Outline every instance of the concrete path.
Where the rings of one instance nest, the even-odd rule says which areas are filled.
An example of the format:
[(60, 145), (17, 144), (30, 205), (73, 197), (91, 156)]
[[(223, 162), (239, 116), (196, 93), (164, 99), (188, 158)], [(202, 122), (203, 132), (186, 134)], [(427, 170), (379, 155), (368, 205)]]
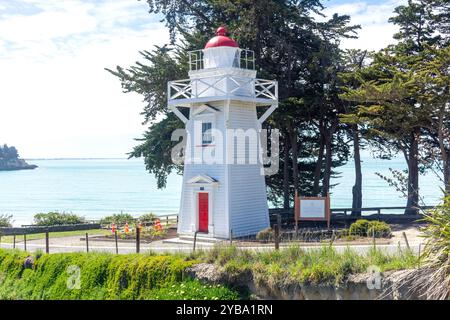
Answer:
[[(411, 250), (417, 253), (423, 248), (423, 239), (419, 237), (419, 231), (416, 229), (407, 229), (394, 232), (392, 237), (388, 243), (382, 244), (377, 244), (377, 248), (385, 250), (386, 252), (393, 253), (397, 252), (399, 248), (406, 249), (406, 242), (402, 233), (406, 233)], [(53, 238), (50, 237), (49, 247), (50, 253), (71, 252), (86, 252), (86, 243), (80, 236), (76, 236)], [(147, 244), (141, 243), (141, 254), (150, 251), (161, 253), (188, 253), (193, 251), (193, 244), (185, 243), (166, 243), (162, 241), (157, 241)], [(108, 241), (91, 241), (89, 243), (89, 252), (107, 252), (116, 253), (115, 243)], [(373, 247), (373, 243), (351, 245), (335, 243), (333, 246), (339, 251), (343, 251), (349, 247), (361, 254), (365, 253)], [(27, 241), (27, 250), (31, 252), (38, 250), (45, 251), (45, 239), (31, 240)], [(118, 242), (119, 254), (136, 253), (136, 245), (132, 242)], [(275, 249), (273, 245), (264, 245), (263, 244), (246, 244), (243, 248), (250, 250), (255, 250), (262, 251)], [(325, 244), (318, 244), (304, 243), (300, 245), (303, 249), (308, 250), (316, 249)], [(215, 244), (212, 243), (197, 243), (196, 248), (202, 250), (210, 250)], [(24, 246), (23, 242), (17, 242), (15, 248), (23, 250)], [(7, 243), (2, 243), (1, 248), (12, 248), (14, 245)], [(280, 247), (288, 247), (293, 244), (287, 243), (282, 243)], [(239, 247), (241, 247), (236, 241), (235, 244)]]

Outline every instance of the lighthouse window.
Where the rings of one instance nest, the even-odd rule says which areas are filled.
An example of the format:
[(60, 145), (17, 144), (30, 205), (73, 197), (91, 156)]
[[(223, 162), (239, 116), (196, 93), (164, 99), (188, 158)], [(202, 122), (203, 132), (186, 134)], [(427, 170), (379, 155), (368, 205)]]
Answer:
[(212, 142), (212, 123), (210, 122), (203, 122), (202, 125), (202, 144), (204, 145), (211, 144)]

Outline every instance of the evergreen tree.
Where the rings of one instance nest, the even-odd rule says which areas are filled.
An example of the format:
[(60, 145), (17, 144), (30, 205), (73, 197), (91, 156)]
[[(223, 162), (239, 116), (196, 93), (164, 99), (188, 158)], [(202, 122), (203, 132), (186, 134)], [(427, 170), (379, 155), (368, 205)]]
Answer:
[[(265, 124), (269, 128), (282, 128), (280, 152), (280, 173), (267, 178), (269, 198), (276, 203), (283, 202), (285, 207), (291, 206), (294, 188), (304, 195), (321, 193), (326, 194), (330, 188), (330, 178), (334, 173), (333, 168), (344, 163), (348, 155), (348, 146), (344, 142), (343, 126), (339, 122), (339, 114), (344, 111), (344, 103), (339, 99), (340, 87), (337, 75), (340, 71), (338, 61), (340, 55), (339, 40), (343, 37), (354, 37), (357, 26), (349, 26), (349, 17), (336, 15), (324, 22), (317, 22), (312, 14), (319, 14), (323, 7), (319, 0), (286, 1), (265, 0), (261, 1), (243, 0), (233, 1), (147, 0), (150, 13), (162, 13), (171, 35), (173, 45), (176, 38), (181, 39), (181, 45), (159, 48), (151, 52), (142, 52), (146, 62), (126, 69), (119, 67), (110, 71), (120, 79), (125, 92), (137, 92), (143, 95), (146, 103), (143, 114), (150, 126), (141, 142), (130, 155), (135, 156), (144, 156), (148, 170), (158, 176), (158, 186), (163, 188), (168, 173), (175, 169), (182, 170), (181, 166), (172, 164), (170, 160), (170, 149), (176, 142), (165, 141), (158, 144), (160, 137), (168, 138), (175, 127), (183, 127), (167, 110), (166, 82), (170, 80), (187, 78), (187, 64), (185, 52), (203, 47), (218, 25), (226, 25), (241, 47), (254, 50), (259, 77), (279, 80), (280, 107)], [(157, 114), (163, 114), (164, 118), (161, 123), (152, 124)]]

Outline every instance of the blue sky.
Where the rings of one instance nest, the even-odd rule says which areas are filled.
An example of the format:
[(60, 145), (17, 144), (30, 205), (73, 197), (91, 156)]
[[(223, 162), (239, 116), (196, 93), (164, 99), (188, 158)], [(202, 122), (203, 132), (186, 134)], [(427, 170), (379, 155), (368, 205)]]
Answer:
[[(167, 43), (168, 32), (156, 16), (149, 15), (145, 1), (123, 0), (66, 0), (62, 1), (38, 0), (0, 0), (0, 143), (8, 143), (17, 146), (25, 158), (75, 157), (123, 157), (135, 143), (134, 139), (143, 133), (141, 111), (143, 106), (140, 95), (123, 94), (118, 81), (105, 71), (103, 67), (125, 66), (133, 64), (139, 57), (138, 51)], [(323, 2), (328, 7), (322, 12), (328, 16), (335, 12), (352, 15), (352, 23), (362, 25), (359, 39), (343, 41), (343, 46), (349, 48), (379, 49), (393, 42), (392, 35), (397, 29), (386, 21), (392, 14), (392, 10), (405, 0), (365, 0), (359, 1), (333, 0)]]

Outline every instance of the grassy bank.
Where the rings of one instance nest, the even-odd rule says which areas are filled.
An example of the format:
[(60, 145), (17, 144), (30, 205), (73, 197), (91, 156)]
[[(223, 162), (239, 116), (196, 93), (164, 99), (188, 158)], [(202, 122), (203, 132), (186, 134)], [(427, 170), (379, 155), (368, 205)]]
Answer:
[(360, 255), (349, 249), (340, 254), (333, 248), (328, 246), (314, 250), (307, 251), (294, 247), (277, 251), (259, 252), (244, 250), (232, 247), (216, 247), (211, 250), (188, 255), (159, 255), (150, 253), (137, 255), (117, 255), (105, 253), (69, 253), (45, 255), (41, 254), (32, 255), (18, 250), (0, 250), (0, 299), (237, 299), (242, 297), (235, 290), (219, 285), (206, 285), (185, 276), (185, 269), (200, 262), (213, 263), (230, 276), (237, 276), (243, 273), (250, 274), (257, 281), (263, 281), (279, 287), (293, 283), (314, 283), (338, 285), (350, 275), (365, 272), (369, 266), (376, 266), (382, 271), (412, 268), (417, 266), (417, 257), (408, 251), (390, 255), (374, 249), (364, 255)]
[(303, 250), (297, 246), (277, 251), (268, 251), (260, 252), (241, 250), (232, 246), (230, 247), (217, 247), (210, 251), (204, 253), (203, 260), (220, 266), (227, 274), (236, 276), (245, 272), (251, 273), (254, 279), (270, 283), (276, 286), (298, 283), (314, 283), (338, 285), (344, 281), (349, 275), (367, 272), (369, 267), (377, 267), (381, 272), (395, 270), (414, 268), (418, 266), (418, 257), (409, 251), (399, 251), (394, 254), (387, 254), (380, 250), (373, 248), (366, 254), (361, 255), (349, 248), (339, 254), (334, 247), (326, 246), (313, 250)]
[(238, 299), (237, 293), (223, 286), (213, 286), (205, 285), (193, 280), (184, 278), (183, 273), (185, 269), (195, 263), (195, 260), (180, 256), (128, 255), (120, 255), (93, 253), (71, 253), (44, 255), (38, 254), (32, 257), (34, 263), (27, 262), (28, 253), (15, 250), (0, 250), (0, 299)]

